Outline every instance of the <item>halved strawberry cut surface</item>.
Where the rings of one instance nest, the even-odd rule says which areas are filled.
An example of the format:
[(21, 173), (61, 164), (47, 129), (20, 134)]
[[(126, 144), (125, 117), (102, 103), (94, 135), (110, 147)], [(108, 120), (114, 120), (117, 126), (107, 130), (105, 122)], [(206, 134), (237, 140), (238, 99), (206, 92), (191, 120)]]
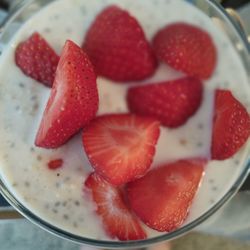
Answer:
[(91, 173), (85, 182), (85, 188), (87, 188), (90, 193), (93, 200), (96, 206), (96, 210), (97, 214), (101, 217), (104, 227), (108, 235), (113, 238), (117, 238), (122, 241), (129, 240), (139, 240), (147, 238), (147, 236), (140, 224), (139, 221), (126, 204), (122, 193), (119, 189), (113, 186), (96, 173)]
[(94, 120), (86, 127), (84, 129), (82, 138), (85, 151), (93, 168), (108, 181), (114, 185), (121, 185), (144, 175), (150, 167), (155, 153), (155, 146), (158, 140), (160, 130), (158, 121), (152, 118), (138, 116), (130, 114), (113, 114), (98, 117)]

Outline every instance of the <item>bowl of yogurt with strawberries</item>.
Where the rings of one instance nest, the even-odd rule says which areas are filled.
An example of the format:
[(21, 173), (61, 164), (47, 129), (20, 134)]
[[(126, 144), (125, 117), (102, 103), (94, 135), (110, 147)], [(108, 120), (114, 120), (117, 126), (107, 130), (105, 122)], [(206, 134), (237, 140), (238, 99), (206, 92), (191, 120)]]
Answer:
[[(236, 192), (247, 175), (249, 166), (250, 104), (249, 52), (243, 39), (218, 5), (210, 1), (191, 1), (178, 0), (132, 1), (105, 0), (82, 1), (55, 0), (57, 1), (29, 1), (5, 23), (0, 39), (3, 49), (0, 61), (0, 169), (1, 193), (20, 213), (41, 227), (62, 237), (82, 243), (105, 247), (119, 247), (142, 246), (179, 236), (198, 225), (212, 215)], [(14, 23), (16, 32), (10, 31)]]

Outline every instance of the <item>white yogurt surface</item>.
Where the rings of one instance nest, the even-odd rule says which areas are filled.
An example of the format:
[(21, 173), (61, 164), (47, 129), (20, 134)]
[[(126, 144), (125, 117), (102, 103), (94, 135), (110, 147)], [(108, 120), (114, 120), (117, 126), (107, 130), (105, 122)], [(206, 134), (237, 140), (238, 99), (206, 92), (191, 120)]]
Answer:
[[(249, 84), (246, 73), (239, 57), (227, 38), (215, 27), (211, 20), (195, 8), (181, 0), (123, 0), (93, 0), (89, 1), (73, 0), (59, 0), (50, 4), (24, 24), (20, 30), (14, 37), (10, 45), (5, 50), (0, 60), (0, 173), (1, 177), (7, 187), (22, 204), (35, 214), (55, 226), (71, 233), (95, 239), (109, 239), (102, 227), (100, 219), (95, 215), (93, 204), (83, 197), (82, 187), (85, 179), (92, 170), (86, 157), (83, 152), (80, 133), (65, 145), (55, 150), (45, 150), (34, 146), (34, 140), (42, 114), (49, 95), (50, 89), (25, 76), (15, 64), (14, 59), (15, 47), (22, 41), (26, 39), (35, 31), (39, 31), (59, 54), (67, 38), (81, 45), (86, 31), (98, 12), (102, 10), (104, 6), (114, 3), (126, 9), (139, 20), (150, 41), (157, 30), (169, 23), (177, 21), (183, 21), (195, 24), (207, 30), (213, 36), (218, 52), (218, 64), (213, 77), (204, 83), (205, 89), (203, 103), (197, 113), (183, 126), (177, 129), (161, 128), (161, 133), (153, 166), (183, 158), (196, 157), (209, 157), (213, 106), (213, 89), (218, 88), (225, 88), (230, 89), (250, 111)], [(206, 168), (204, 179), (192, 206), (186, 223), (193, 221), (211, 208), (229, 189), (242, 172), (247, 152), (245, 147), (232, 158), (225, 161), (211, 161)], [(132, 85), (120, 85), (103, 78), (98, 78), (98, 86), (100, 98), (99, 114), (107, 113), (126, 112), (127, 108), (125, 99), (127, 88)], [(149, 83), (183, 77), (181, 73), (175, 71), (164, 65), (160, 66), (154, 77), (144, 82)], [(65, 162), (61, 169), (52, 171), (47, 168), (47, 163), (52, 159), (62, 158)], [(160, 234), (145, 227), (150, 237)]]

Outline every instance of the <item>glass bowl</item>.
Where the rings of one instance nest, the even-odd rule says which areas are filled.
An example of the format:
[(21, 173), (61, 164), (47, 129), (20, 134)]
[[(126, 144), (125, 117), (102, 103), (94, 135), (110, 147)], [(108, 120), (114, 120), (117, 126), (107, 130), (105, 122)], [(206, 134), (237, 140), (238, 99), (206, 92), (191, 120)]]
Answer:
[[(0, 176), (0, 190), (2, 194), (13, 207), (25, 217), (37, 225), (50, 232), (56, 235), (78, 243), (107, 248), (128, 248), (143, 247), (151, 244), (158, 243), (163, 241), (170, 240), (190, 231), (208, 219), (212, 215), (237, 192), (249, 173), (250, 165), (250, 155), (248, 151), (248, 156), (241, 173), (225, 195), (217, 202), (205, 213), (195, 220), (170, 233), (143, 240), (122, 242), (120, 241), (112, 241), (96, 240), (72, 234), (57, 227), (45, 221), (41, 218), (37, 216), (21, 204), (8, 189)], [(248, 74), (250, 74), (250, 56), (249, 58), (250, 48), (246, 36), (241, 28), (219, 4), (214, 1), (208, 0), (197, 0), (195, 1), (185, 0), (194, 5), (209, 17), (214, 18), (223, 26), (222, 32), (226, 33), (234, 46), (240, 57)], [(31, 17), (34, 13), (38, 11), (46, 5), (52, 2), (51, 0), (35, 0), (20, 2), (3, 23), (0, 28), (0, 45), (7, 45), (21, 26), (15, 24), (22, 24)], [(250, 75), (248, 75), (249, 83), (250, 81)]]

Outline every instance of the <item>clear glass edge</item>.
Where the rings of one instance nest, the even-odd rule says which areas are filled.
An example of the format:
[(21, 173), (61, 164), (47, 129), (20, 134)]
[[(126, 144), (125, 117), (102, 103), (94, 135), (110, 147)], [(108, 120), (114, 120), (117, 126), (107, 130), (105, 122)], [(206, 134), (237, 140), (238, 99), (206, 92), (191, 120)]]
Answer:
[[(164, 241), (172, 240), (188, 232), (193, 229), (199, 225), (211, 216), (224, 205), (228, 201), (229, 201), (240, 188), (240, 187), (244, 182), (250, 172), (250, 156), (248, 156), (246, 161), (246, 165), (241, 174), (237, 179), (234, 184), (226, 194), (213, 206), (206, 212), (198, 218), (192, 222), (172, 232), (159, 236), (154, 237), (149, 239), (132, 241), (109, 241), (97, 240), (76, 235), (63, 230), (52, 225), (43, 220), (34, 214), (26, 208), (16, 199), (12, 195), (4, 184), (0, 178), (0, 192), (5, 199), (21, 214), (30, 221), (41, 228), (55, 235), (73, 242), (80, 244), (85, 244), (98, 247), (107, 248), (114, 248), (112, 249), (121, 248), (140, 248)], [(240, 37), (249, 54), (250, 52), (250, 45), (244, 32), (242, 32), (231, 17), (225, 10), (221, 5), (213, 0), (206, 0), (211, 4), (225, 16), (226, 16), (231, 25), (236, 31)], [(36, 0), (29, 0), (27, 1), (23, 1), (19, 4), (15, 10), (10, 13), (0, 25), (0, 36), (9, 25), (17, 15), (23, 11), (26, 7)]]

